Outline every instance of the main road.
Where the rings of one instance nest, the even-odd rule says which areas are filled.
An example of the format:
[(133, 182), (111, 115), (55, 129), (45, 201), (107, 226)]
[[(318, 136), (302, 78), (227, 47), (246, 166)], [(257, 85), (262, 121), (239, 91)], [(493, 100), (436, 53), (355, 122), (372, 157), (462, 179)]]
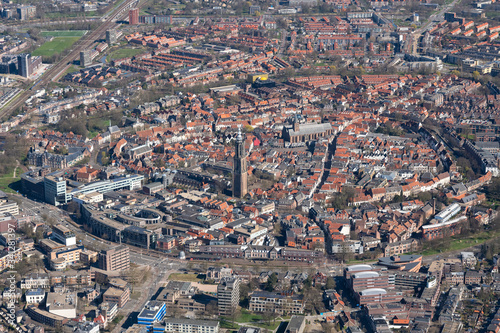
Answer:
[(116, 22), (128, 13), (126, 9), (131, 8), (133, 4), (141, 2), (139, 0), (124, 0), (120, 5), (112, 9), (110, 13), (105, 15), (102, 19), (101, 24), (97, 28), (81, 38), (73, 47), (69, 54), (68, 54), (60, 61), (49, 68), (35, 84), (32, 88), (26, 90), (17, 96), (18, 97), (0, 111), (0, 118), (7, 116), (24, 105), (25, 101), (32, 95), (32, 90), (38, 86), (44, 87), (54, 79), (61, 75), (74, 60), (79, 58), (80, 52), (90, 47), (90, 45), (100, 38), (105, 32), (118, 26)]
[(444, 19), (444, 13), (454, 8), (461, 0), (454, 0), (449, 4), (445, 5), (437, 12), (431, 15), (423, 25), (418, 29), (413, 32), (410, 36), (410, 40), (408, 44), (409, 50), (411, 54), (418, 54), (418, 44), (421, 36), (430, 26), (434, 21), (440, 21)]

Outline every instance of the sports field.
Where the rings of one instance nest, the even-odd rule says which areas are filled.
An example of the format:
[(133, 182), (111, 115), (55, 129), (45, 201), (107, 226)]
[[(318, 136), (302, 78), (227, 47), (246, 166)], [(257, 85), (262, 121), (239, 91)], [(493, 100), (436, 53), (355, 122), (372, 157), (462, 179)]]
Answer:
[(51, 36), (56, 37), (82, 37), (88, 31), (86, 30), (56, 30), (54, 31), (42, 31), (40, 34), (45, 37)]
[(49, 57), (55, 54), (61, 53), (63, 51), (70, 48), (73, 44), (82, 37), (56, 37), (50, 41), (43, 44), (32, 53), (33, 56)]

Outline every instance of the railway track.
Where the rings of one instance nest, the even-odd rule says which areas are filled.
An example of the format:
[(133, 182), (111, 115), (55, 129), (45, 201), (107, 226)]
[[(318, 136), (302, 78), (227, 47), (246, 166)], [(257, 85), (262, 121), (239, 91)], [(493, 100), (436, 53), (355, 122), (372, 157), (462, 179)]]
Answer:
[(104, 34), (106, 30), (107, 30), (117, 27), (119, 24), (115, 22), (126, 14), (126, 9), (131, 8), (133, 3), (138, 3), (138, 0), (126, 0), (113, 10), (106, 18), (99, 27), (84, 36), (74, 45), (72, 50), (60, 61), (47, 70), (35, 84), (31, 88), (24, 91), (13, 101), (7, 106), (0, 110), (0, 118), (6, 118), (14, 111), (23, 106), (25, 102), (31, 95), (34, 89), (38, 86), (43, 87), (50, 83), (55, 78), (59, 76), (74, 60), (78, 58), (81, 51), (87, 48)]

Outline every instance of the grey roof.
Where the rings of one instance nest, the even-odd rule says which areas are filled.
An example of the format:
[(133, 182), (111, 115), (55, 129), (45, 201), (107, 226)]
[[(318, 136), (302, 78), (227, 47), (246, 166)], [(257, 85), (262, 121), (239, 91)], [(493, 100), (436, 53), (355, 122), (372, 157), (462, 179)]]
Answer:
[(289, 129), (289, 135), (291, 136), (306, 135), (318, 133), (325, 132), (329, 130), (332, 130), (332, 127), (330, 123), (323, 123), (319, 124), (300, 124), (299, 127), (299, 131), (295, 131), (293, 128)]
[(26, 296), (41, 296), (45, 294), (45, 291), (39, 288), (35, 290), (29, 290), (26, 292)]
[(373, 269), (371, 265), (365, 264), (360, 264), (358, 265), (352, 265), (347, 267), (346, 270), (350, 272), (354, 272), (359, 271), (369, 270)]
[(305, 319), (305, 317), (303, 316), (297, 316), (293, 315), (291, 319), (287, 326), (286, 331), (289, 332), (299, 332), (300, 329), (304, 323)]
[(360, 295), (366, 296), (369, 295), (376, 295), (387, 294), (387, 292), (385, 289), (379, 288), (369, 288), (371, 289), (366, 289), (360, 292)]
[(373, 272), (369, 271), (368, 272), (364, 272), (356, 273), (352, 276), (354, 279), (361, 278), (368, 278), (379, 277), (379, 274), (377, 272)]
[(180, 324), (188, 324), (200, 326), (209, 326), (216, 327), (219, 325), (218, 321), (202, 320), (187, 319), (181, 318), (167, 318), (163, 321), (165, 321), (165, 323)]

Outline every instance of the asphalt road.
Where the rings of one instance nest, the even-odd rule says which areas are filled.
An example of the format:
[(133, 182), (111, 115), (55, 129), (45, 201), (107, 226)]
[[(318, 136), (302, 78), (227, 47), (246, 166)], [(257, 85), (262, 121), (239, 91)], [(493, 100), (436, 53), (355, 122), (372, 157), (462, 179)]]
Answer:
[(455, 7), (461, 0), (455, 0), (449, 4), (442, 7), (438, 12), (434, 14), (429, 17), (426, 23), (412, 33), (410, 43), (412, 43), (411, 50), (410, 50), (413, 54), (417, 53), (418, 45), (421, 35), (430, 28), (430, 25), (435, 21), (442, 21), (444, 18), (444, 13), (449, 11)]

